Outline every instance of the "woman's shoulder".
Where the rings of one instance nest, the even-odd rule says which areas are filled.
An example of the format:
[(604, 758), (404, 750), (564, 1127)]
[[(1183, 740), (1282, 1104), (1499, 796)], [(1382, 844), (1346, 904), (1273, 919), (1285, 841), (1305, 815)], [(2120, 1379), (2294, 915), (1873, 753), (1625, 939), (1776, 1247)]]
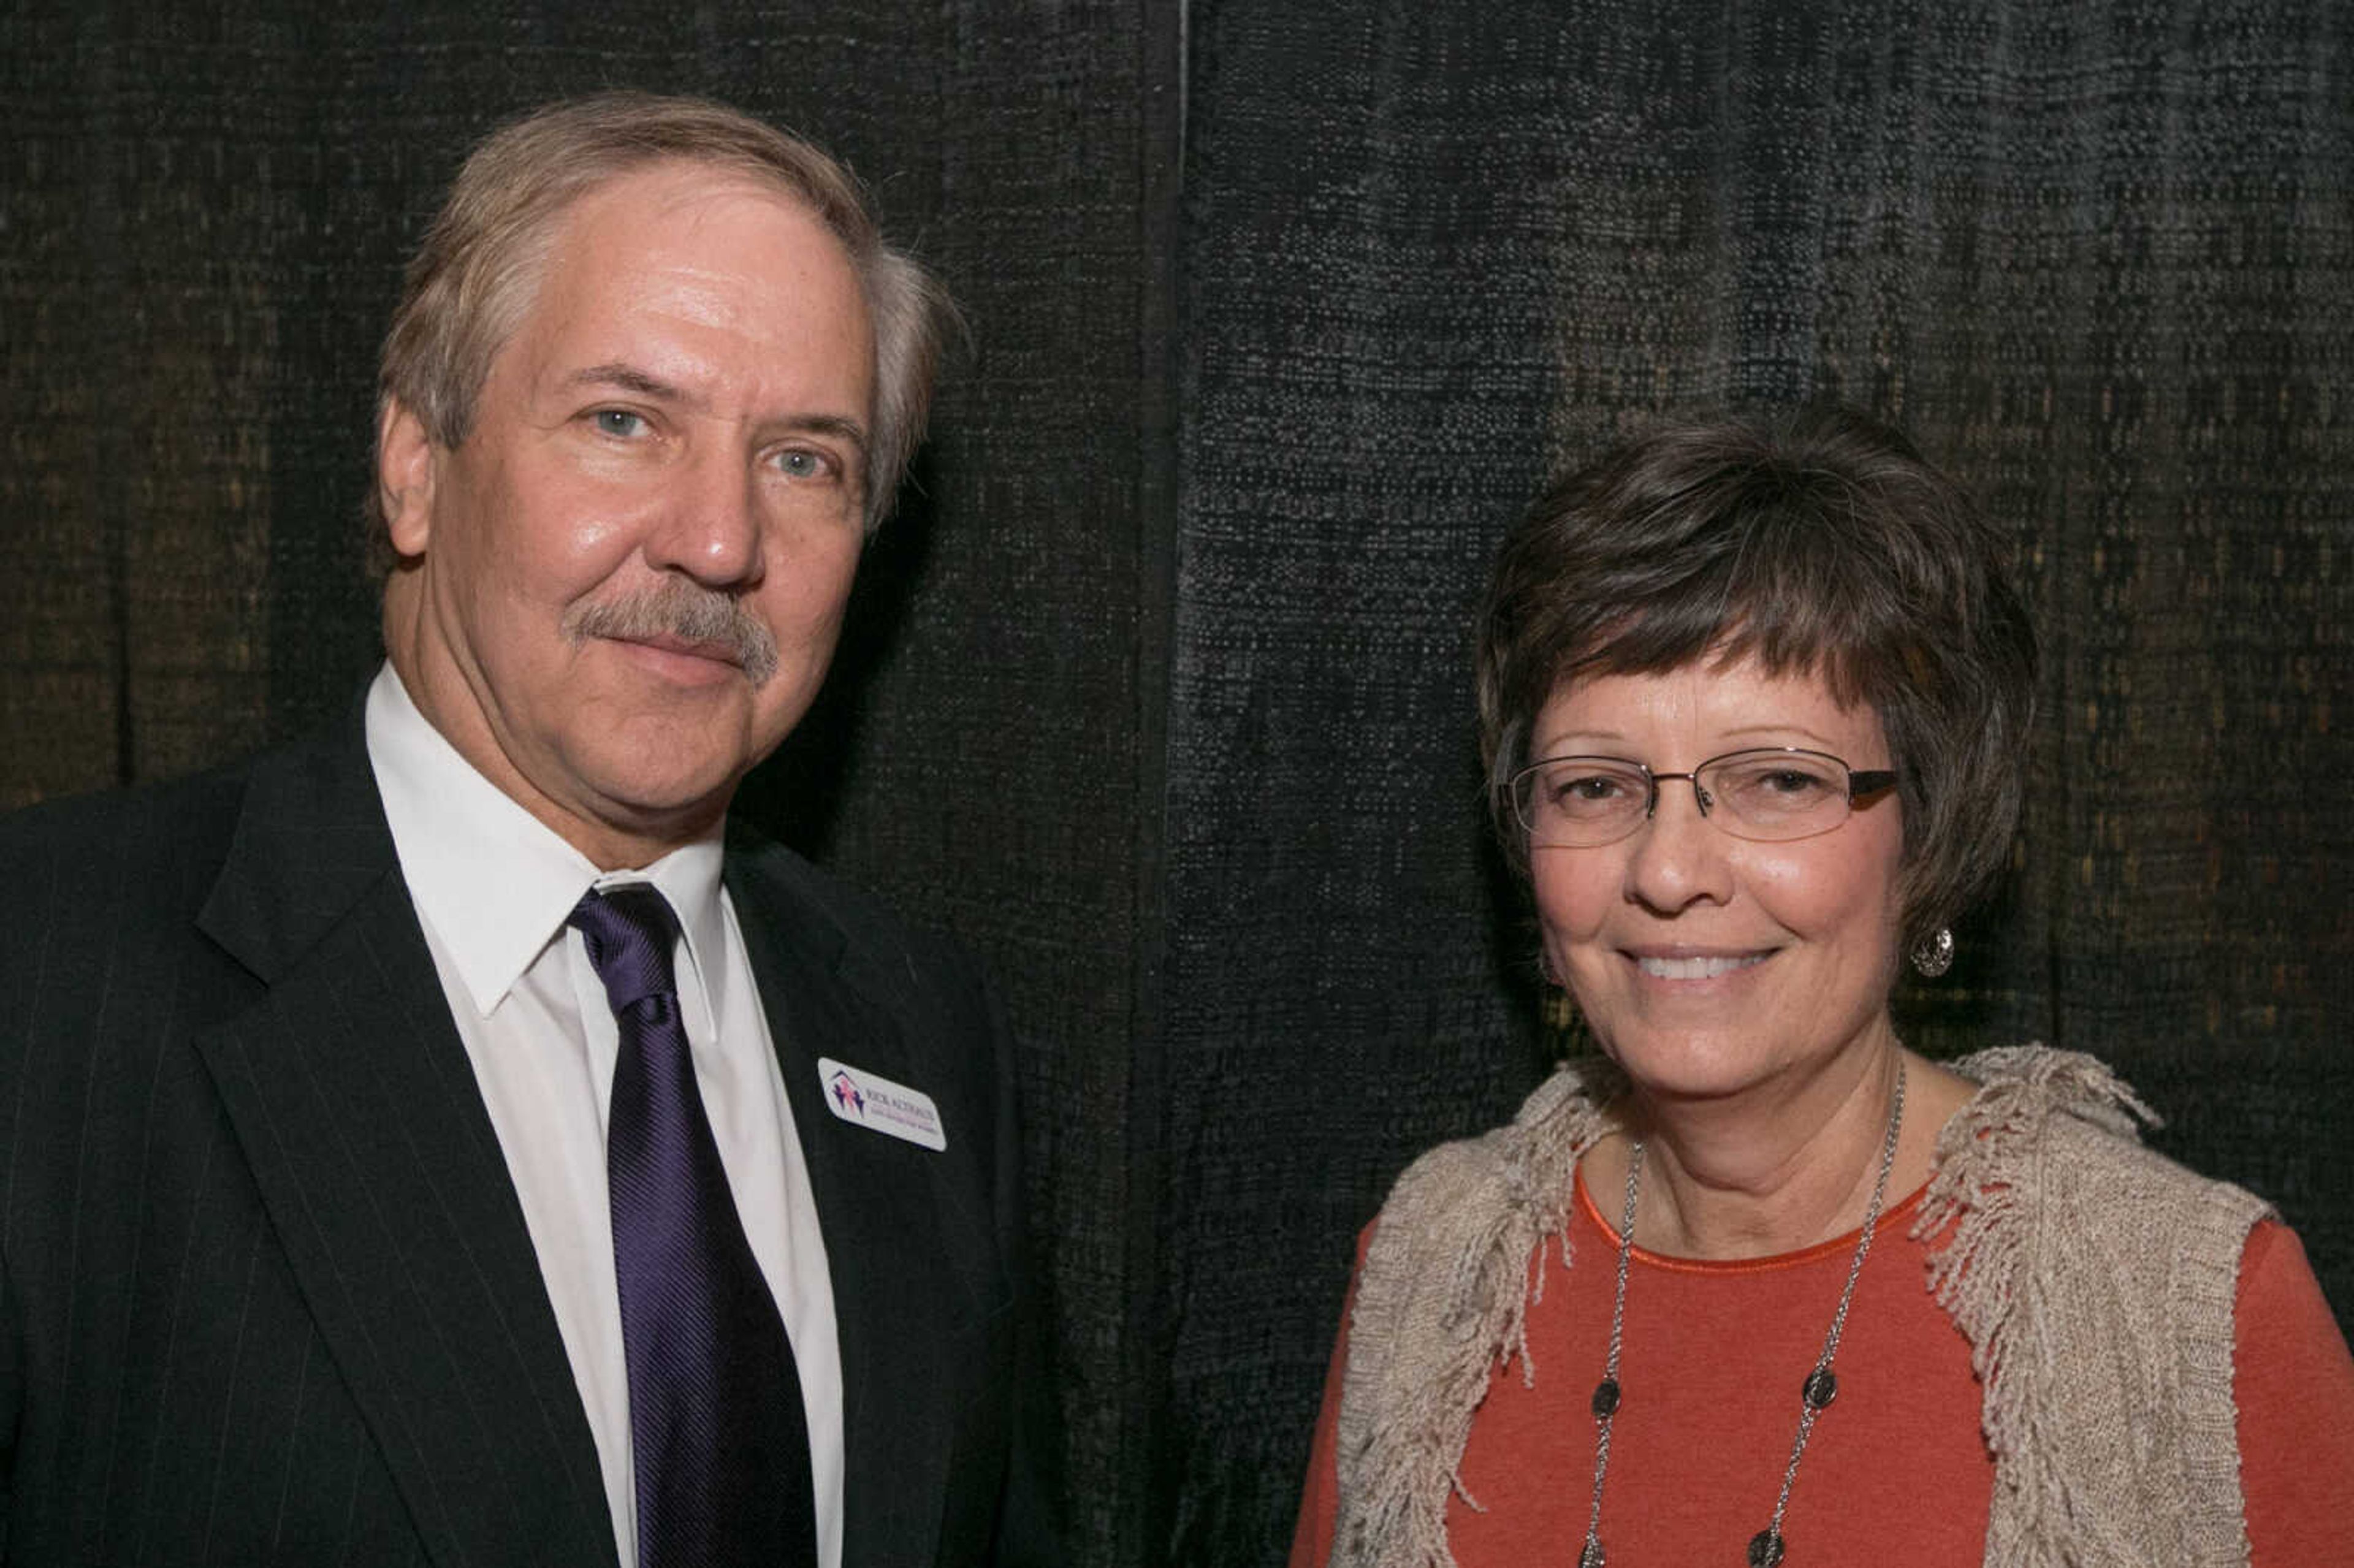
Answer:
[[(1982, 1425), (1998, 1467), (1996, 1530), (2052, 1561), (2073, 1560), (2089, 1529), (2141, 1543), (2137, 1561), (2245, 1562), (2239, 1488), (2207, 1457), (2235, 1451), (2232, 1353), (2238, 1277), (2252, 1234), (2272, 1211), (2243, 1189), (2200, 1176), (2140, 1144), (2137, 1129), (2156, 1116), (2104, 1063), (2082, 1054), (2017, 1046), (1951, 1064), (1981, 1087), (1940, 1132), (1936, 1170), (1914, 1231), (1928, 1241), (1931, 1291), (1970, 1344), (1984, 1389)], [(2031, 1475), (2070, 1477), (2068, 1488), (2038, 1488)], [(2069, 1509), (2052, 1505), (2063, 1490), (2075, 1499)]]
[(1936, 1171), (1923, 1224), (1932, 1229), (1956, 1210), (1985, 1205), (1992, 1194), (2025, 1194), (2039, 1212), (2060, 1213), (2079, 1203), (2118, 1220), (2128, 1208), (2148, 1210), (2154, 1221), (2191, 1212), (2207, 1212), (2238, 1242), (2257, 1221), (2272, 1213), (2267, 1203), (2231, 1183), (2200, 1175), (2141, 1142), (2141, 1129), (2160, 1124), (2159, 1116), (2102, 1060), (2087, 1054), (2030, 1044), (1983, 1051), (1947, 1065), (1979, 1086), (1968, 1103), (1947, 1122), (1937, 1141)]
[[(2072, 1336), (2141, 1337), (2153, 1358), (2184, 1343), (2223, 1349), (2226, 1367), (2238, 1271), (2250, 1232), (2274, 1213), (2264, 1201), (2232, 1184), (2202, 1177), (2141, 1144), (2137, 1129), (2156, 1116), (2105, 1065), (2086, 1054), (2031, 1046), (1984, 1052), (1951, 1065), (1981, 1088), (1939, 1133), (1935, 1171), (1914, 1230), (1930, 1242), (1929, 1287), (1988, 1367), (2018, 1361), (2019, 1351), (2040, 1345), (2031, 1360), (2050, 1366), (2086, 1366)], [(1989, 1434), (2004, 1419), (2003, 1400), (1988, 1395)]]

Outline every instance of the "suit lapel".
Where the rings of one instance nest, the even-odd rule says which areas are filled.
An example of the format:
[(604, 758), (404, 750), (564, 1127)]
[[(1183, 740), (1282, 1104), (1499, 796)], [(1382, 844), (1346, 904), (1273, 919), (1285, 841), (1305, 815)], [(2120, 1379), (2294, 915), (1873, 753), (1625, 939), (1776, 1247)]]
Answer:
[(945, 1493), (949, 1443), (940, 1391), (954, 1385), (951, 1360), (958, 1353), (939, 1277), (940, 1218), (927, 1151), (835, 1118), (825, 1103), (816, 1062), (824, 1055), (919, 1089), (923, 1080), (890, 1013), (871, 1000), (880, 977), (862, 978), (861, 958), (822, 909), (789, 883), (779, 850), (730, 853), (728, 875), (811, 1181), (828, 1259), (843, 1368), (845, 1471), (843, 1568), (933, 1562), (938, 1551), (938, 1513), (909, 1507), (911, 1499), (938, 1500)]
[(355, 722), (342, 744), (271, 759), (256, 768), (230, 855), (199, 923), (270, 986), (262, 1003), (197, 1039), (304, 1298), (437, 1565), (614, 1563), (614, 1547), (597, 1457), (516, 1196), (402, 881)]

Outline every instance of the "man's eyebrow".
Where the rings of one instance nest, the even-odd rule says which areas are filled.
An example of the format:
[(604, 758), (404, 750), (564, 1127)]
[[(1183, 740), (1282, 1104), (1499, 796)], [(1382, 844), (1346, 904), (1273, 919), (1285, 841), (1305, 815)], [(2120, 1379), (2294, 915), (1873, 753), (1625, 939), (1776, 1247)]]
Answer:
[(676, 386), (626, 363), (611, 362), (578, 370), (565, 379), (566, 387), (607, 387), (662, 401), (693, 408), (700, 406), (700, 400)]
[(831, 436), (855, 447), (863, 458), (868, 450), (868, 437), (864, 427), (856, 419), (836, 415), (806, 415), (789, 418), (780, 422), (784, 429), (812, 434)]

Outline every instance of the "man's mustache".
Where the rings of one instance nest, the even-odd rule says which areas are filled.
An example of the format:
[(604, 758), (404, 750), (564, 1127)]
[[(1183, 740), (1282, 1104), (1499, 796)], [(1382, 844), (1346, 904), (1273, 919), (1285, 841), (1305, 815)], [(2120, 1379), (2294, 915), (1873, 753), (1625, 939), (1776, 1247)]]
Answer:
[(576, 645), (593, 638), (642, 641), (668, 636), (713, 648), (738, 664), (753, 686), (762, 685), (776, 673), (779, 662), (776, 642), (767, 627), (747, 610), (737, 598), (673, 577), (654, 588), (611, 599), (577, 605), (567, 612), (560, 626), (564, 635)]

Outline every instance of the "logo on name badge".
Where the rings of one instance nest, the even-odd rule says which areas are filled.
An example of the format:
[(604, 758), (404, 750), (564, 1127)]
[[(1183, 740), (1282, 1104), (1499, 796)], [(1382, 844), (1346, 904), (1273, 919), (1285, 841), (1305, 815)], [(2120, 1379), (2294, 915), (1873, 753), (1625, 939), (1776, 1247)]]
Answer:
[(945, 1150), (948, 1141), (936, 1106), (928, 1095), (822, 1056), (817, 1065), (827, 1106), (838, 1118), (936, 1150)]

